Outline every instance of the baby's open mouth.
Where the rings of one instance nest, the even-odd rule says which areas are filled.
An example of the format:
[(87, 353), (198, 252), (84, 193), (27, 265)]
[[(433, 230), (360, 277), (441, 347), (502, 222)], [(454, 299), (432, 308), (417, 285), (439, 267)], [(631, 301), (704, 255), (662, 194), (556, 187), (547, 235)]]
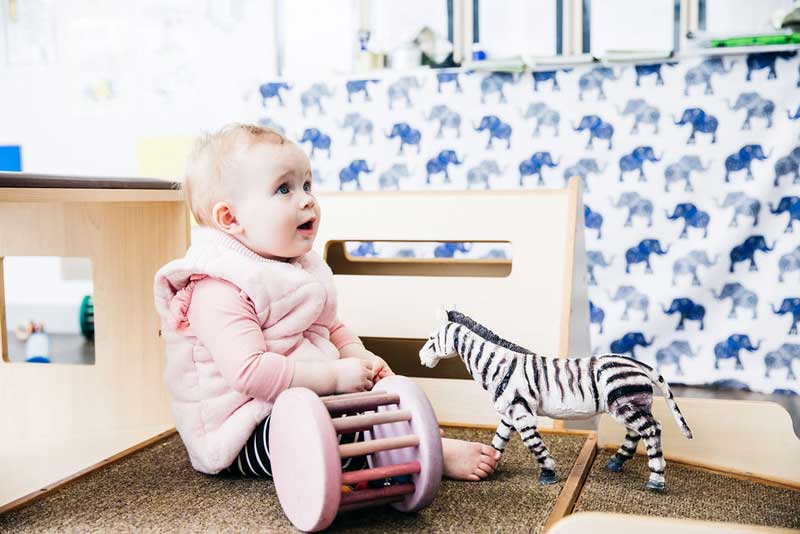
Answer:
[(313, 229), (314, 220), (312, 219), (298, 226), (298, 229), (303, 230), (309, 230)]

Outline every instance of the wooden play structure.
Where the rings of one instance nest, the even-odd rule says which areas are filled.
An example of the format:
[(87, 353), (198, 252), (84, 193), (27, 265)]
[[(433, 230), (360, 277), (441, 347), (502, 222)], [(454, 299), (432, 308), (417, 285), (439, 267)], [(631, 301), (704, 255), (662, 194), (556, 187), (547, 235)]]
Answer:
[[(83, 458), (47, 481), (40, 478), (14, 501), (0, 506), (0, 528), (57, 528), (59, 512), (73, 524), (98, 529), (110, 524), (91, 509), (94, 501), (108, 507), (100, 488), (119, 483), (119, 492), (148, 492), (148, 507), (127, 512), (127, 529), (156, 529), (162, 520), (177, 528), (222, 528), (215, 518), (262, 506), (264, 514), (254, 518), (253, 530), (293, 531), (271, 488), (266, 494), (258, 481), (208, 478), (192, 472), (174, 433), (159, 434), (171, 424), (160, 376), (163, 358), (151, 291), (153, 273), (166, 261), (182, 254), (188, 242), (187, 214), (180, 204), (180, 192), (165, 190), (84, 190), (74, 200), (65, 188), (35, 190), (0, 187), (0, 254), (88, 255), (96, 262), (97, 365), (87, 371), (0, 363), (0, 397), (3, 401), (3, 452), (23, 461), (46, 456), (46, 450), (25, 447), (69, 417), (80, 424), (65, 436), (129, 434), (94, 459)], [(566, 189), (475, 192), (324, 193), (318, 196), (325, 216), (315, 245), (336, 275), (340, 317), (397, 371), (407, 375), (424, 391), (447, 435), (488, 442), (498, 419), (485, 393), (456, 366), (441, 365), (432, 371), (419, 366), (417, 353), (423, 341), (437, 326), (435, 312), (440, 305), (454, 305), (480, 322), (497, 328), (497, 333), (541, 354), (564, 356), (589, 354), (588, 317), (579, 180), (573, 178)], [(560, 466), (558, 485), (538, 487), (538, 466), (514, 437), (497, 473), (477, 487), (445, 480), (431, 506), (409, 515), (383, 506), (338, 515), (332, 525), (340, 529), (395, 532), (434, 531), (615, 532), (781, 532), (800, 526), (800, 444), (785, 410), (772, 403), (681, 398), (676, 400), (695, 434), (692, 441), (684, 440), (659, 398), (653, 411), (662, 424), (669, 490), (663, 495), (645, 492), (635, 471), (647, 462), (642, 449), (620, 474), (604, 471), (605, 460), (623, 439), (623, 428), (603, 415), (596, 430), (567, 429), (558, 421), (542, 422), (542, 435)], [(377, 258), (352, 257), (343, 244), (354, 241), (509, 242), (512, 258), (488, 260)], [(192, 499), (170, 493), (177, 476), (184, 491), (221, 496), (195, 508)], [(82, 476), (56, 491), (35, 491), (76, 473)], [(172, 463), (157, 464), (166, 457), (184, 468), (169, 470)], [(123, 451), (148, 438), (147, 447)], [(18, 478), (26, 474), (22, 468), (9, 472)], [(103, 458), (117, 454), (111, 467)]]

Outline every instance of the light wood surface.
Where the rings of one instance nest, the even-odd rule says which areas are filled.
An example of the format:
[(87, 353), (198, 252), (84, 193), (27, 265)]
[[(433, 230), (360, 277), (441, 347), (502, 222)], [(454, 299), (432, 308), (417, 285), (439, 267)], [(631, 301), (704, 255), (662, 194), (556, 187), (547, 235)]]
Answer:
[(582, 448), (555, 504), (543, 527), (543, 532), (547, 532), (552, 526), (562, 518), (571, 513), (577, 500), (586, 479), (592, 467), (597, 451), (597, 436), (593, 432), (587, 439)]
[[(184, 254), (190, 240), (187, 212), (178, 191), (161, 191), (156, 193), (172, 195), (171, 200), (141, 201), (140, 191), (104, 191), (92, 202), (60, 198), (48, 202), (12, 201), (21, 190), (0, 189), (0, 256), (56, 256), (87, 257), (92, 261), (95, 317), (95, 365), (52, 365), (0, 362), (0, 465), (13, 470), (14, 484), (0, 483), (0, 504), (14, 500), (33, 488), (42, 487), (137, 443), (174, 424), (162, 378), (165, 359), (152, 292), (154, 272), (166, 262)], [(4, 463), (21, 458), (35, 458), (41, 467), (26, 471)], [(60, 444), (79, 443), (83, 436), (97, 436), (97, 439), (64, 452)], [(37, 195), (70, 195), (76, 191), (36, 189)], [(105, 194), (116, 196), (108, 202)]]
[(102, 189), (72, 189), (20, 188), (0, 188), (0, 202), (13, 202), (36, 203), (44, 202), (63, 203), (90, 202), (182, 202), (184, 198), (183, 190), (146, 190)]
[[(324, 220), (315, 247), (325, 258), (333, 245), (340, 253), (342, 241), (510, 242), (512, 250), (511, 270), (508, 276), (440, 275), (377, 275), (369, 271), (370, 261), (359, 262), (359, 274), (335, 274), (339, 300), (339, 316), (361, 337), (416, 339), (425, 338), (437, 328), (436, 311), (443, 306), (453, 306), (504, 337), (542, 355), (563, 356), (572, 351), (573, 339), (584, 339), (588, 348), (588, 311), (572, 312), (572, 303), (585, 285), (585, 274), (573, 272), (573, 263), (584, 251), (579, 216), (582, 212), (578, 179), (572, 179), (567, 189), (473, 192), (327, 193), (318, 195)], [(484, 390), (471, 380), (418, 378), (417, 382), (431, 399), (440, 422), (490, 424), (498, 420)], [(435, 268), (446, 274), (455, 261), (439, 261)], [(406, 352), (403, 357), (418, 360), (418, 355)], [(507, 269), (507, 262), (499, 262), (499, 267)], [(429, 268), (433, 261), (419, 262)], [(406, 259), (397, 264), (414, 264)], [(542, 426), (553, 425), (547, 420), (543, 420)], [(575, 324), (585, 316), (584, 325)]]
[(582, 512), (567, 516), (548, 529), (546, 534), (643, 534), (746, 534), (798, 534), (798, 530), (749, 525), (682, 519), (664, 518), (622, 514), (618, 514), (595, 512)]
[[(693, 440), (687, 440), (680, 432), (664, 399), (659, 397), (654, 399), (653, 413), (661, 423), (664, 453), (667, 460), (674, 459), (682, 462), (732, 473), (756, 477), (795, 487), (800, 487), (800, 441), (794, 433), (791, 419), (787, 411), (777, 403), (754, 401), (687, 398), (677, 398), (676, 401), (693, 433)], [(598, 446), (603, 447), (617, 447), (624, 439), (625, 429), (607, 415), (602, 415), (598, 435)], [(644, 447), (640, 441), (638, 452), (644, 453)]]

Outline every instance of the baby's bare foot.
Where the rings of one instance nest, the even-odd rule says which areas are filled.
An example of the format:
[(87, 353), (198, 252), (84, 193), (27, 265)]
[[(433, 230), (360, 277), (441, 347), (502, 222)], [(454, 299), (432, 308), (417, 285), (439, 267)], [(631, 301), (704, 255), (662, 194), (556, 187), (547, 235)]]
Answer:
[(444, 462), (444, 476), (457, 480), (478, 481), (487, 477), (494, 471), (501, 456), (493, 447), (479, 443), (447, 438), (442, 438)]

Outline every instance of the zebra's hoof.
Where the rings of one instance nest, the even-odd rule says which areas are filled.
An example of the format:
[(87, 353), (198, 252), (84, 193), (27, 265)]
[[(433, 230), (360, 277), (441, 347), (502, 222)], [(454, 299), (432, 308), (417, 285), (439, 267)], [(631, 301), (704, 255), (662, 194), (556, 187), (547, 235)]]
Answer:
[(655, 482), (649, 479), (645, 486), (646, 489), (652, 490), (658, 492), (663, 492), (666, 490), (666, 486), (665, 482)]
[(615, 458), (611, 458), (608, 462), (606, 466), (607, 470), (614, 472), (618, 472), (622, 471), (624, 463), (622, 462), (617, 461)]
[(557, 479), (554, 471), (552, 470), (543, 469), (540, 474), (539, 481), (539, 485), (548, 485), (556, 483)]

